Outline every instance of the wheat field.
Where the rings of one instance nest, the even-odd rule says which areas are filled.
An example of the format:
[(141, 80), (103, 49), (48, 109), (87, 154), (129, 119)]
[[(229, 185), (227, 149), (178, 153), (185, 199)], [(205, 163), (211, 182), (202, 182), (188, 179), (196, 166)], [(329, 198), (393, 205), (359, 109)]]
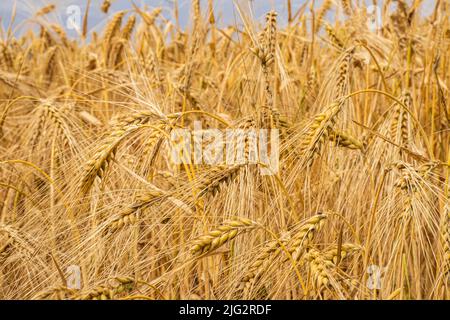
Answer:
[[(319, 5), (305, 0), (297, 11), (287, 0), (288, 20), (283, 22), (274, 10), (261, 19), (255, 18), (247, 5), (234, 3), (237, 23), (222, 28), (213, 0), (193, 0), (190, 25), (181, 28), (177, 20), (182, 13), (174, 2), (167, 20), (167, 9), (130, 6), (129, 10), (109, 12), (110, 1), (89, 1), (77, 38), (67, 36), (64, 26), (49, 22), (46, 18), (56, 6), (43, 7), (29, 19), (34, 26), (18, 37), (11, 26), (1, 30), (0, 55), (0, 299), (445, 299), (450, 298), (450, 106), (450, 3), (435, 0), (430, 16), (421, 12), (424, 0), (368, 1), (324, 0)], [(265, 163), (248, 161), (251, 140), (243, 140), (247, 161), (237, 164), (174, 163), (171, 154), (171, 132), (180, 129), (191, 129), (200, 122), (202, 128), (229, 129), (270, 129), (279, 132), (279, 170), (265, 176), (260, 173)], [(87, 16), (93, 6), (101, 7), (108, 22), (102, 32), (90, 32)], [(372, 29), (367, 5), (378, 8), (382, 24)]]

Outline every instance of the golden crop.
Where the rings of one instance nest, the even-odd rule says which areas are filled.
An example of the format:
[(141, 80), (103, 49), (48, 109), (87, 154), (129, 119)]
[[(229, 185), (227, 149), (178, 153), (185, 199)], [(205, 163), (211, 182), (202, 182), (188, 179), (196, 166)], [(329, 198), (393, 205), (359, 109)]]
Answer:
[[(150, 10), (133, 6), (131, 10), (113, 13), (102, 33), (89, 33), (86, 18), (76, 40), (66, 36), (63, 26), (48, 23), (46, 17), (55, 7), (42, 8), (31, 20), (40, 26), (40, 32), (29, 31), (17, 38), (11, 30), (3, 31), (0, 46), (0, 299), (424, 299), (448, 299), (450, 295), (450, 204), (449, 195), (450, 137), (450, 5), (440, 0), (429, 17), (421, 13), (422, 0), (398, 1), (396, 11), (380, 5), (383, 24), (376, 30), (369, 29), (366, 8), (357, 6), (353, 1), (326, 1), (315, 9), (303, 5), (299, 12), (289, 12), (289, 21), (282, 25), (276, 11), (267, 12), (265, 21), (254, 21), (245, 7), (235, 7), (242, 24), (220, 28), (212, 0), (205, 9), (193, 0), (193, 22), (184, 30), (164, 17), (160, 8)], [(174, 129), (193, 128), (196, 120), (205, 128), (230, 129), (278, 129), (280, 134), (280, 162), (277, 174), (260, 175), (261, 162), (232, 165), (174, 164), (170, 156), (169, 138)], [(329, 11), (341, 11), (345, 19), (324, 20)], [(102, 10), (107, 14), (111, 1), (103, 1)], [(249, 140), (245, 140), (245, 154), (249, 154)], [(67, 273), (76, 266), (80, 273)]]

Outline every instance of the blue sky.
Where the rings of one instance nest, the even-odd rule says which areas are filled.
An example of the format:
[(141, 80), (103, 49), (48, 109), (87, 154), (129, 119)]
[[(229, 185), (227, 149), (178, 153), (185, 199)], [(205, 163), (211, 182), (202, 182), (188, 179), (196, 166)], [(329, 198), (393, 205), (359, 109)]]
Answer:
[[(83, 15), (86, 7), (87, 0), (0, 0), (0, 7), (1, 23), (4, 29), (7, 28), (11, 19), (11, 13), (15, 3), (17, 9), (16, 18), (14, 25), (15, 29), (15, 34), (19, 34), (31, 26), (35, 25), (29, 19), (33, 17), (33, 13), (39, 9), (49, 4), (55, 4), (56, 8), (55, 12), (46, 16), (45, 19), (50, 22), (57, 22), (64, 26), (67, 24), (68, 16), (67, 9), (74, 5), (78, 7)], [(287, 0), (214, 0), (215, 12), (221, 26), (232, 24), (239, 23), (239, 15), (235, 8), (234, 2), (239, 3), (245, 10), (251, 7), (251, 11), (255, 19), (262, 21), (266, 12), (274, 8), (279, 14), (279, 21), (282, 25), (287, 19)], [(101, 12), (100, 7), (103, 0), (91, 0), (88, 23), (89, 31), (101, 31), (108, 18), (116, 12), (122, 10), (131, 9), (131, 1), (140, 7), (146, 7), (150, 9), (158, 7), (162, 7), (164, 16), (170, 19), (173, 5), (173, 0), (116, 0), (112, 0), (112, 5), (107, 15)], [(191, 0), (178, 0), (180, 13), (180, 22), (182, 26), (188, 25), (190, 18), (190, 14)], [(296, 11), (310, 0), (292, 0), (293, 11)], [(423, 6), (427, 14), (432, 11), (435, 0), (427, 0)], [(65, 28), (69, 35), (76, 36), (76, 31)], [(202, 5), (206, 6), (207, 0), (201, 0)], [(316, 4), (320, 5), (323, 0), (315, 0)], [(332, 14), (330, 14), (328, 19), (332, 19)]]

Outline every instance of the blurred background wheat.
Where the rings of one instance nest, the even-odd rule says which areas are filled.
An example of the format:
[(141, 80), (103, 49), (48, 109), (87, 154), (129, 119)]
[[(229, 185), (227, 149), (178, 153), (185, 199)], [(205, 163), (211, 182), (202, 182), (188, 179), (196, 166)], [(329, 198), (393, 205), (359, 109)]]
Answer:
[[(450, 269), (449, 131), (450, 5), (447, 1), (361, 1), (339, 0), (307, 1), (174, 1), (148, 4), (117, 1), (81, 1), (69, 10), (72, 3), (57, 0), (36, 8), (36, 2), (1, 2), (2, 22), (0, 49), (0, 298), (7, 299), (449, 299)], [(232, 129), (277, 129), (280, 133), (280, 163), (277, 175), (260, 175), (262, 164), (245, 162), (234, 166), (215, 166), (186, 163), (178, 166), (171, 161), (169, 138), (175, 128), (192, 128), (197, 120), (205, 128)], [(250, 141), (244, 141), (247, 156)]]

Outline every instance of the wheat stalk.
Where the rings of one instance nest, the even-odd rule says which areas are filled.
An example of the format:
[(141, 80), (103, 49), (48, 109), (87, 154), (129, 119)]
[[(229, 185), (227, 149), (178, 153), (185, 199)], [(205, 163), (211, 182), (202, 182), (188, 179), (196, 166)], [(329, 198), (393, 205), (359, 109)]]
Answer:
[(338, 49), (342, 50), (344, 49), (344, 45), (343, 41), (339, 38), (330, 24), (326, 23), (325, 25), (325, 29), (327, 34), (333, 45), (337, 47)]

